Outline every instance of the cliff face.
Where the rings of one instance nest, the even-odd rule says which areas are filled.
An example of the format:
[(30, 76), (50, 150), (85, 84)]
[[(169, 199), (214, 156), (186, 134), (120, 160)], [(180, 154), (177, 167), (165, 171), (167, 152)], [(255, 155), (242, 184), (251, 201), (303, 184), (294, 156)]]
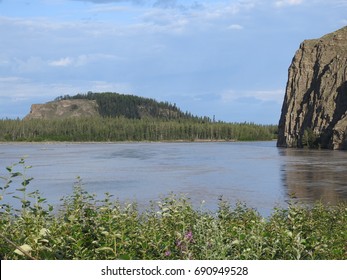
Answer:
[(97, 116), (99, 115), (98, 110), (98, 106), (95, 100), (81, 100), (77, 99), (75, 100), (65, 100), (49, 102), (45, 104), (32, 104), (30, 113), (23, 119), (52, 119), (57, 118), (80, 117), (86, 117)]
[(288, 79), (281, 117), (279, 123), (279, 131), (277, 145), (280, 147), (302, 147), (306, 146), (327, 148), (332, 149), (347, 149), (347, 32), (347, 26), (338, 31), (328, 34), (319, 39), (304, 41), (295, 55), (289, 68)]

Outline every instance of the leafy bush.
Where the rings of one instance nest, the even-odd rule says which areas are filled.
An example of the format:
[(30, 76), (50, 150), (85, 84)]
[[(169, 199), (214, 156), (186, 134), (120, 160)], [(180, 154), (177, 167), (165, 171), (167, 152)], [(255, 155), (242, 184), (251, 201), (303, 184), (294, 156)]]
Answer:
[(173, 194), (156, 203), (152, 202), (146, 210), (140, 211), (135, 203), (125, 205), (108, 194), (101, 200), (85, 191), (80, 180), (76, 182), (72, 195), (63, 198), (59, 208), (53, 209), (37, 191), (29, 192), (29, 185), (32, 179), (27, 177), (25, 171), (31, 167), (26, 165), (23, 159), (7, 169), (9, 175), (1, 177), (4, 183), (0, 189), (1, 193), (0, 201), (6, 201), (6, 197), (13, 197), (21, 202), (19, 208), (3, 202), (0, 223), (0, 254), (2, 259), (98, 259), (232, 259), (270, 260), (275, 259), (347, 259), (347, 204), (329, 207), (319, 203), (311, 207), (290, 203), (286, 209), (282, 208), (274, 209), (273, 214), (266, 219), (256, 211), (239, 202), (234, 208), (221, 199), (217, 213), (195, 209), (186, 197)]
[(303, 147), (312, 148), (318, 148), (319, 146), (319, 135), (310, 128), (308, 128), (304, 130), (304, 132), (302, 136), (302, 141), (301, 139), (302, 145)]

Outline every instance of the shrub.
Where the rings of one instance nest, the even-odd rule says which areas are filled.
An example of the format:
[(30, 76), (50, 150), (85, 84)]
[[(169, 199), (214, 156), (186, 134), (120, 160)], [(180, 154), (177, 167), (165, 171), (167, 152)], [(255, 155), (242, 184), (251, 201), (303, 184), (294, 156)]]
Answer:
[[(290, 202), (288, 207), (275, 209), (270, 217), (264, 218), (255, 210), (239, 202), (233, 207), (221, 199), (217, 213), (195, 209), (186, 197), (172, 194), (156, 203), (152, 202), (148, 208), (139, 212), (136, 203), (126, 204), (114, 199), (108, 194), (101, 200), (85, 191), (80, 180), (75, 183), (72, 195), (62, 199), (62, 203), (58, 209), (53, 209), (37, 191), (28, 191), (32, 178), (27, 177), (25, 171), (30, 168), (23, 160), (7, 168), (8, 175), (0, 177), (4, 183), (0, 188), (2, 204), (0, 226), (0, 254), (2, 259), (88, 259), (215, 259), (266, 260), (281, 259), (347, 259), (347, 207), (345, 203), (335, 206), (328, 206), (318, 203), (311, 207)], [(13, 197), (19, 201), (19, 208), (5, 202), (7, 197)], [(21, 187), (12, 189), (15, 184)]]

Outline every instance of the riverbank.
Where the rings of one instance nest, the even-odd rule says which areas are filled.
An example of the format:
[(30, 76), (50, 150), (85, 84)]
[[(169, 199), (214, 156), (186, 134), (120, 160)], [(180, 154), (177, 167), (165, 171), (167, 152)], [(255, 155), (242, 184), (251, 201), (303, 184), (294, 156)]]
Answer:
[(346, 241), (347, 237), (347, 204), (329, 207), (318, 204), (310, 208), (291, 203), (285, 208), (276, 208), (270, 217), (265, 219), (255, 210), (240, 203), (232, 207), (225, 201), (221, 201), (217, 212), (203, 212), (194, 209), (186, 197), (172, 195), (154, 204), (144, 211), (138, 212), (136, 203), (125, 205), (107, 196), (100, 201), (76, 185), (73, 195), (64, 199), (58, 214), (52, 214), (55, 210), (50, 206), (46, 207), (46, 201), (39, 197), (37, 204), (23, 203), (22, 208), (17, 210), (3, 206), (0, 225), (0, 254), (2, 259), (37, 259), (70, 260), (74, 259), (93, 260), (132, 259), (137, 260), (173, 260), (177, 259), (198, 260), (298, 260), (347, 259)]
[[(0, 141), (0, 145), (3, 144), (13, 144), (17, 145), (24, 144), (57, 144), (61, 143), (66, 144), (120, 144), (125, 143), (123, 144), (140, 143), (211, 143), (209, 142), (214, 143), (222, 142), (220, 143), (229, 142), (247, 142), (249, 141), (227, 140), (202, 139), (192, 140), (187, 140), (181, 139), (183, 140), (171, 140), (145, 141), (147, 140), (139, 141), (127, 141), (129, 140), (121, 141)], [(264, 140), (265, 141), (263, 142), (268, 141), (270, 140)]]
[[(26, 165), (23, 159), (17, 163), (6, 167), (8, 175), (2, 175), (0, 183), (0, 235), (0, 255), (2, 259), (52, 259), (63, 260), (82, 259), (86, 260), (93, 259), (107, 260), (122, 259), (198, 259), (240, 259), (265, 260), (286, 259), (347, 259), (347, 203), (338, 203), (333, 206), (328, 204), (316, 203), (309, 206), (290, 200), (286, 205), (274, 207), (268, 215), (264, 216), (254, 208), (240, 202), (232, 203), (223, 196), (218, 199), (218, 209), (212, 210), (195, 206), (189, 196), (174, 193), (149, 202), (143, 209), (136, 200), (129, 203), (119, 199), (108, 193), (97, 196), (86, 190), (83, 183), (79, 180), (75, 183), (71, 196), (62, 191), (63, 185), (59, 185), (60, 194), (65, 196), (60, 199), (58, 204), (53, 203), (39, 191), (32, 188), (33, 177), (28, 176), (28, 170), (32, 167)], [(142, 176), (141, 183), (136, 190), (144, 195), (144, 191), (139, 190), (146, 180)], [(51, 184), (55, 180), (51, 173), (48, 180)], [(159, 185), (164, 186), (162, 180)], [(49, 186), (45, 185), (46, 192)]]
[(141, 141), (86, 141), (0, 141), (0, 145), (11, 144), (15, 145), (28, 144), (48, 144), (46, 145), (53, 144), (127, 144), (148, 143), (203, 143), (234, 143), (257, 142), (276, 142), (277, 140), (278, 139), (266, 140), (245, 141), (235, 140), (226, 140), (220, 139), (222, 140), (206, 139), (187, 140), (181, 139), (183, 140), (177, 140), (145, 141), (147, 140)]

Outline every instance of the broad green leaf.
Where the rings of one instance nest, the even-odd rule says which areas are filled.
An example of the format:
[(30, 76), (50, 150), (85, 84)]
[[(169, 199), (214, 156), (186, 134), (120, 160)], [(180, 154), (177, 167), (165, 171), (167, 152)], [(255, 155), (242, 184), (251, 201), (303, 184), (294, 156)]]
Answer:
[(50, 232), (48, 229), (44, 228), (42, 228), (39, 233), (40, 236), (43, 237), (47, 236)]
[(113, 253), (113, 249), (109, 247), (100, 247), (102, 248), (97, 248), (96, 250), (97, 252), (104, 251), (108, 251)]
[[(32, 250), (31, 246), (27, 244), (24, 244), (19, 247), (20, 248), (24, 251), (28, 253), (31, 251), (32, 251)], [(24, 253), (18, 249), (17, 249), (13, 252), (19, 255), (24, 256)]]
[(30, 185), (29, 184), (33, 179), (34, 178), (30, 178), (25, 180), (22, 182), (23, 187), (24, 186)]
[(19, 172), (15, 172), (11, 174), (11, 178), (19, 176), (22, 176), (22, 173)]

